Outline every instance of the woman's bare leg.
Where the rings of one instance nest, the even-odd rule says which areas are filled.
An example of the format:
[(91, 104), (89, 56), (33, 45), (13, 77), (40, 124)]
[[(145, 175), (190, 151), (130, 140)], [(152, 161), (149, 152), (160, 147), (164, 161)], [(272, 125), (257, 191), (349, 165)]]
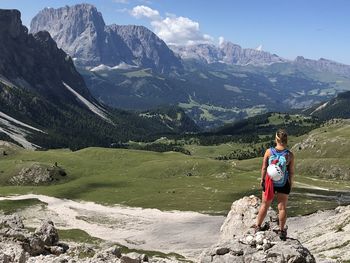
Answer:
[(256, 224), (257, 226), (261, 226), (265, 218), (269, 207), (270, 207), (272, 200), (270, 201), (266, 201), (264, 197), (264, 191), (262, 194), (262, 202), (259, 211)]
[(279, 222), (280, 230), (284, 230), (286, 222), (287, 216), (286, 208), (288, 199), (288, 195), (286, 194), (281, 193), (277, 193), (278, 208), (279, 214), (278, 212), (279, 218)]

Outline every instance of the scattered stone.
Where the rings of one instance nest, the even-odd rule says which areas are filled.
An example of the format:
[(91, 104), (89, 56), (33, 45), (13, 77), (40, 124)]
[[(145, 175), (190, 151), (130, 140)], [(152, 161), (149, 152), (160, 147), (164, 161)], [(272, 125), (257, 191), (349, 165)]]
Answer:
[(120, 260), (121, 263), (140, 263), (142, 262), (141, 259), (138, 258), (136, 259), (131, 258), (127, 256), (122, 256)]
[(224, 255), (230, 252), (230, 249), (225, 247), (220, 247), (222, 248), (217, 248), (215, 254), (218, 255)]

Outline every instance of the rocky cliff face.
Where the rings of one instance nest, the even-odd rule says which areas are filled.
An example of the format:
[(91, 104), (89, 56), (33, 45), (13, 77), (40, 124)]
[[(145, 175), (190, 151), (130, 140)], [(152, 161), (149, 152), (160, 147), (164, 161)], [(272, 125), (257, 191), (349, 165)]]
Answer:
[(189, 46), (172, 46), (171, 48), (184, 59), (193, 59), (201, 62), (210, 63), (215, 63), (219, 62), (224, 63), (231, 65), (240, 65), (244, 66), (249, 65), (253, 65), (257, 66), (268, 65), (275, 63), (286, 62), (286, 60), (274, 54), (268, 52), (252, 49), (245, 49), (238, 45), (231, 42), (225, 42), (218, 46), (210, 44), (201, 44)]
[(44, 30), (48, 31), (59, 46), (75, 59), (78, 65), (89, 66), (96, 66), (103, 64), (111, 67), (124, 63), (141, 67), (149, 67), (161, 73), (169, 72), (173, 70), (178, 70), (182, 68), (181, 62), (167, 46), (167, 45), (152, 32), (146, 28), (141, 26), (120, 26), (116, 25), (106, 26), (101, 14), (94, 6), (87, 4), (81, 4), (73, 6), (67, 6), (58, 9), (46, 8), (38, 13), (31, 22), (30, 32), (34, 33)]
[(112, 35), (116, 34), (120, 37), (132, 53), (134, 57), (133, 62), (137, 65), (144, 67), (154, 68), (155, 67), (161, 72), (168, 72), (178, 70), (182, 68), (181, 61), (176, 57), (171, 49), (167, 46), (163, 40), (162, 40), (151, 31), (143, 26), (128, 25), (124, 26), (120, 25), (111, 25), (106, 28)]
[(0, 76), (7, 79), (11, 83), (17, 87), (32, 91), (38, 92), (43, 96), (50, 100), (55, 99), (66, 101), (75, 101), (74, 95), (63, 86), (62, 81), (71, 86), (77, 92), (89, 100), (94, 100), (89, 91), (86, 87), (83, 79), (76, 70), (71, 60), (64, 51), (58, 48), (56, 44), (47, 32), (39, 32), (33, 35), (28, 33), (27, 28), (22, 25), (20, 17), (20, 12), (16, 10), (0, 10), (0, 36), (1, 40), (0, 45)]

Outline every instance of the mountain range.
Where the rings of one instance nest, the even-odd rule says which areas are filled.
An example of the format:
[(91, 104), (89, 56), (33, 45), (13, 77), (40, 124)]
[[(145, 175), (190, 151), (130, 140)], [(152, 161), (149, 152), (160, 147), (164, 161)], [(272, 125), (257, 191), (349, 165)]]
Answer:
[(59, 47), (66, 51), (72, 58), (79, 72), (83, 77), (92, 95), (99, 101), (111, 107), (132, 110), (144, 110), (156, 108), (162, 105), (181, 106), (191, 118), (202, 128), (209, 128), (222, 125), (245, 117), (269, 111), (286, 111), (291, 109), (308, 107), (333, 97), (339, 92), (350, 90), (350, 66), (324, 59), (312, 60), (299, 57), (292, 61), (259, 49), (247, 49), (226, 40), (218, 45), (208, 44), (200, 44), (189, 46), (169, 46), (148, 29), (142, 26), (128, 25), (105, 25), (102, 14), (93, 6), (86, 3), (73, 6), (67, 6), (57, 9), (45, 8), (32, 19), (30, 32), (34, 33), (44, 30), (48, 31)]
[[(160, 117), (144, 117), (138, 114), (109, 108), (99, 103), (93, 96), (87, 87), (83, 78), (76, 69), (70, 56), (57, 47), (56, 43), (47, 31), (43, 31), (33, 34), (28, 34), (28, 29), (22, 25), (19, 10), (0, 10), (0, 130), (1, 138), (15, 142), (27, 148), (45, 148), (68, 147), (72, 149), (76, 149), (88, 146), (103, 146), (107, 147), (111, 144), (138, 138), (144, 138), (157, 134), (179, 132), (183, 118), (181, 112), (173, 127), (169, 119), (166, 123)], [(192, 124), (185, 118), (186, 129)]]
[(169, 47), (150, 30), (142, 26), (105, 25), (102, 15), (94, 6), (86, 4), (56, 9), (46, 8), (33, 18), (30, 31), (21, 24), (20, 13), (14, 10), (1, 10), (0, 15), (0, 103), (0, 138), (14, 141), (28, 148), (49, 147), (69, 147), (73, 149), (94, 145), (106, 146), (131, 139), (153, 138), (161, 134), (198, 131), (199, 127), (205, 130), (258, 114), (271, 111), (284, 111), (320, 105), (333, 98), (340, 92), (350, 90), (349, 66), (323, 59), (317, 61), (298, 57), (293, 62), (261, 50), (246, 49), (229, 42), (223, 42), (218, 46), (206, 44), (182, 47)]

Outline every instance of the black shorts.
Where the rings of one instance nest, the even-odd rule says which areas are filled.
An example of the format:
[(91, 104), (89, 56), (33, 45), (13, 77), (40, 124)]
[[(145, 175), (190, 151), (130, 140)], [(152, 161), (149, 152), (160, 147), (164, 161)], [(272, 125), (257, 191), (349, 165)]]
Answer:
[[(291, 190), (290, 183), (288, 179), (286, 183), (283, 187), (274, 187), (274, 192), (280, 193), (289, 194)], [(262, 185), (262, 189), (264, 193), (265, 191), (265, 181), (263, 181)]]

